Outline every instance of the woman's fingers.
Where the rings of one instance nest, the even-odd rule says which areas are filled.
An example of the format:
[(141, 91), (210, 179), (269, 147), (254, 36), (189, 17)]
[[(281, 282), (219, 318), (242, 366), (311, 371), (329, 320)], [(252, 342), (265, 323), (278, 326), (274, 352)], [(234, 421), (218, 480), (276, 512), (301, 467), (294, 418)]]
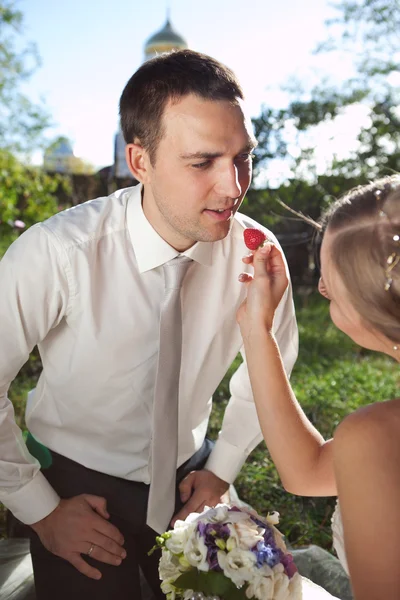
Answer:
[(254, 273), (256, 277), (266, 275), (270, 275), (275, 279), (281, 276), (287, 279), (286, 269), (282, 253), (272, 242), (268, 242), (265, 246), (257, 250), (253, 259)]
[(250, 255), (247, 255), (242, 258), (242, 262), (246, 264), (252, 264), (253, 260), (253, 254), (248, 254)]
[(282, 253), (273, 242), (266, 242), (263, 247), (248, 255), (242, 258), (243, 263), (254, 266), (254, 275), (247, 273), (241, 273), (238, 278), (241, 283), (250, 284), (253, 280), (260, 281), (264, 280), (264, 285), (271, 286), (278, 292), (281, 288), (285, 289), (288, 283), (287, 271)]
[(268, 269), (270, 273), (277, 274), (284, 274), (286, 278), (286, 268), (282, 252), (275, 245), (271, 243), (270, 252), (268, 258)]
[(253, 279), (252, 275), (251, 275), (247, 273), (242, 273), (238, 276), (238, 280), (242, 283), (248, 283), (252, 281)]

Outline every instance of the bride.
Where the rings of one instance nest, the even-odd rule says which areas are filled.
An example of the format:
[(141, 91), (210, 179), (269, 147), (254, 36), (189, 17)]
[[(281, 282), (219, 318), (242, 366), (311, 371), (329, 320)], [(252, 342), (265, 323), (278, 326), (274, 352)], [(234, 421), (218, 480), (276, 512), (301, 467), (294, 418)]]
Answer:
[[(340, 503), (333, 518), (333, 537), (338, 556), (349, 573), (356, 600), (399, 600), (400, 593), (400, 400), (396, 399), (362, 408), (345, 418), (336, 430), (333, 439), (325, 441), (305, 415), (297, 401), (288, 381), (272, 331), (274, 313), (287, 286), (287, 272), (282, 255), (273, 243), (267, 243), (243, 261), (254, 266), (254, 278), (244, 273), (238, 278), (248, 286), (247, 299), (239, 309), (237, 318), (241, 329), (256, 406), (264, 437), (286, 490), (292, 493), (305, 496), (325, 496), (338, 495)], [(321, 250), (321, 277), (318, 290), (330, 303), (330, 314), (335, 325), (361, 346), (390, 355), (395, 361), (400, 362), (400, 176), (392, 176), (353, 190), (332, 205), (320, 226), (324, 233)]]

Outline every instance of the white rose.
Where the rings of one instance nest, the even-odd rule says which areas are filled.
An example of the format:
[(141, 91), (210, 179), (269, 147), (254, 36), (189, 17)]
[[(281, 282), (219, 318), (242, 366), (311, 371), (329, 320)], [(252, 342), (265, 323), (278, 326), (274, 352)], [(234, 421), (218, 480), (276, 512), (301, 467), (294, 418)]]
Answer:
[(239, 537), (237, 532), (235, 526), (231, 524), (227, 524), (226, 526), (228, 527), (230, 533), (229, 537), (226, 542), (226, 547), (227, 551), (230, 551), (239, 546)]
[(302, 591), (302, 579), (299, 573), (295, 573), (292, 577), (289, 582), (289, 587), (290, 599), (293, 600), (302, 600), (303, 596)]
[(236, 522), (235, 527), (239, 541), (239, 545), (244, 548), (249, 550), (255, 546), (256, 546), (258, 542), (263, 541), (263, 535), (265, 530), (258, 527), (253, 521), (249, 519), (248, 521), (242, 522)]
[(211, 512), (210, 519), (211, 517), (211, 522), (224, 522), (227, 520), (229, 511), (229, 506), (224, 504), (218, 504), (209, 512)]
[(168, 550), (164, 549), (163, 548), (161, 557), (159, 563), (159, 575), (161, 580), (167, 580), (172, 578), (176, 578), (180, 575), (181, 571), (179, 567), (179, 561), (177, 557)]
[(279, 523), (279, 516), (280, 516), (279, 512), (275, 511), (267, 514), (266, 520), (269, 524), (274, 525), (280, 524)]
[(227, 518), (229, 510), (229, 506), (225, 504), (219, 504), (212, 508), (205, 506), (204, 511), (201, 513), (196, 515), (197, 519), (195, 520), (205, 523), (224, 522)]
[(162, 591), (165, 595), (170, 595), (168, 596), (171, 600), (175, 600), (176, 596), (176, 593), (175, 588), (173, 584), (173, 580), (169, 579), (169, 580), (162, 581), (160, 586)]
[(166, 540), (165, 544), (166, 548), (174, 554), (178, 555), (182, 553), (185, 545), (197, 526), (198, 525), (192, 524), (189, 525), (180, 520), (175, 526), (174, 530), (171, 531), (171, 537)]
[(232, 510), (230, 510), (227, 516), (227, 520), (233, 523), (236, 523), (246, 521), (250, 521), (250, 516), (248, 512)]
[(278, 564), (273, 567), (274, 581), (274, 589), (273, 596), (274, 600), (289, 600), (290, 596), (289, 583), (290, 580), (284, 571), (284, 568), (282, 564)]
[(185, 545), (183, 552), (185, 557), (190, 564), (191, 565), (201, 571), (209, 571), (209, 566), (207, 560), (207, 552), (208, 550), (203, 537), (198, 534), (200, 533), (194, 533), (190, 538)]
[(252, 580), (248, 586), (246, 590), (246, 594), (247, 598), (255, 598), (258, 600), (273, 600), (274, 598), (273, 593), (274, 587), (272, 579), (268, 577), (263, 577), (256, 575)]
[(252, 552), (236, 548), (227, 553), (219, 550), (217, 555), (219, 564), (225, 575), (227, 577), (232, 580), (237, 587), (242, 587), (245, 582), (251, 580), (254, 575), (256, 562), (256, 556)]

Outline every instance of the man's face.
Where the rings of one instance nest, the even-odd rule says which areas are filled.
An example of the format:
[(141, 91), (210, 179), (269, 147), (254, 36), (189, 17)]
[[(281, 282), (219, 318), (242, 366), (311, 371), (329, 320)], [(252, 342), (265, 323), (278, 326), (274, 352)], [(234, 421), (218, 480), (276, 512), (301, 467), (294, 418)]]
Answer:
[(181, 252), (199, 241), (210, 242), (222, 239), (228, 234), (234, 214), (238, 209), (251, 181), (252, 166), (251, 153), (256, 143), (252, 131), (250, 119), (246, 119), (240, 99), (234, 104), (227, 101), (213, 101), (200, 99), (194, 95), (188, 95), (176, 102), (167, 104), (162, 119), (163, 135), (158, 145), (153, 163), (146, 157), (146, 174), (143, 181), (144, 185), (143, 207), (145, 215), (156, 231), (172, 246)]

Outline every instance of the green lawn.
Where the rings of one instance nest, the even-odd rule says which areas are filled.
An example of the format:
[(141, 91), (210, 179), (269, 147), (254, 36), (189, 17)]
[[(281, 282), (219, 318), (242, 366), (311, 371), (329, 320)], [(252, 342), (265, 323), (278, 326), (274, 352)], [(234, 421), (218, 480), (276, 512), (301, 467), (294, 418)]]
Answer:
[[(305, 301), (300, 299), (296, 302), (300, 336), (300, 353), (292, 378), (295, 391), (307, 414), (324, 436), (331, 436), (336, 426), (345, 415), (362, 405), (391, 398), (397, 395), (397, 372), (391, 359), (360, 350), (329, 322), (328, 303), (317, 295), (313, 295)], [(252, 505), (261, 513), (277, 509), (281, 514), (280, 528), (293, 545), (304, 545), (312, 542), (328, 549), (331, 547), (330, 520), (335, 502), (334, 498), (305, 498), (290, 495), (284, 491), (264, 444), (261, 444), (253, 451), (241, 472), (236, 483), (240, 497)], [(37, 354), (33, 354), (29, 362), (24, 366), (10, 390), (10, 396), (14, 404), (18, 421), (23, 428), (23, 415), (26, 393), (33, 385), (40, 370), (40, 363)], [(216, 392), (209, 430), (210, 437), (216, 438), (229, 395), (228, 387), (229, 372)], [(231, 368), (231, 373), (237, 366), (239, 357)], [(4, 510), (0, 515), (4, 524)]]

